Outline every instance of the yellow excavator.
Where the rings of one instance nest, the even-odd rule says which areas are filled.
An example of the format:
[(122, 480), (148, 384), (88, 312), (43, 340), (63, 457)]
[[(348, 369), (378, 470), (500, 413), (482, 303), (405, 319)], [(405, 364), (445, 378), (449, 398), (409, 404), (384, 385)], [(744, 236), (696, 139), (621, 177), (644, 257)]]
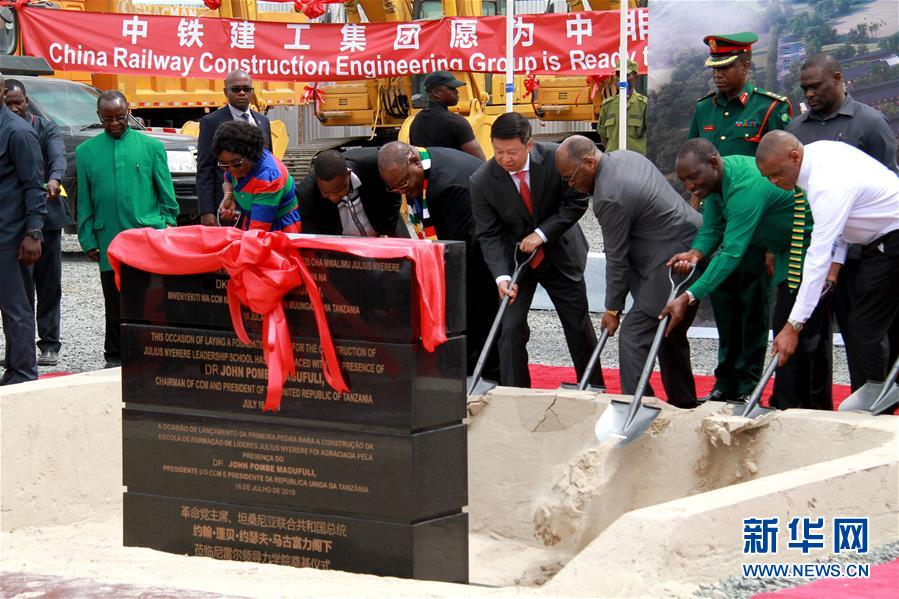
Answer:
[[(415, 113), (427, 105), (427, 98), (423, 88), (424, 75), (345, 82), (323, 87), (322, 99), (315, 101), (315, 116), (324, 126), (370, 126), (372, 131), (371, 142), (377, 144), (392, 139), (408, 140), (408, 131)], [(549, 121), (595, 121), (602, 99), (615, 92), (615, 81), (607, 78), (592, 78), (565, 76), (537, 76), (539, 87), (529, 95), (522, 76), (516, 76), (513, 109), (529, 117)], [(395, 22), (456, 16), (494, 16), (505, 14), (505, 0), (350, 0), (344, 3), (347, 22)], [(469, 121), (482, 148), (490, 155), (489, 128), (496, 117), (505, 111), (505, 79), (503, 74), (456, 72), (454, 76), (468, 84), (460, 89), (460, 102), (452, 110), (464, 115)], [(582, 0), (567, 0), (568, 11), (620, 9), (620, 0), (598, 0), (587, 4)], [(330, 144), (328, 140), (316, 140), (295, 154), (303, 160), (308, 154), (348, 141), (343, 139)], [(639, 6), (638, 0), (627, 0), (630, 8)], [(547, 4), (548, 10), (553, 6), (551, 1)]]

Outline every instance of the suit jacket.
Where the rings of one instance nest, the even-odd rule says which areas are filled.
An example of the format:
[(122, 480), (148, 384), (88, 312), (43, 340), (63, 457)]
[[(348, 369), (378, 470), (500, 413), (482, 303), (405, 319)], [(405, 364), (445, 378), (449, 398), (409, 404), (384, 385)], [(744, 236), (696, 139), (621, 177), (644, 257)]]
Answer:
[(674, 254), (688, 250), (702, 222), (702, 216), (687, 204), (652, 163), (642, 155), (628, 150), (620, 150), (603, 155), (597, 170), (593, 198), (593, 209), (602, 229), (604, 248), (606, 255), (606, 309), (622, 310), (629, 290), (634, 297), (635, 307), (644, 313), (657, 315), (665, 305), (670, 288), (666, 261)]
[(494, 277), (512, 274), (514, 263), (514, 246), (538, 227), (548, 239), (544, 246), (544, 260), (574, 282), (583, 279), (587, 256), (588, 244), (577, 222), (587, 209), (588, 199), (567, 186), (562, 180), (555, 166), (556, 144), (535, 143), (530, 154), (530, 185), (534, 215), (530, 215), (510, 175), (493, 158), (482, 165), (470, 180), (476, 235), (482, 247), (486, 262)]
[[(55, 123), (42, 117), (33, 116), (32, 124), (38, 137), (45, 166), (44, 182), (54, 179), (61, 183), (65, 174), (67, 165), (65, 144)], [(56, 199), (47, 201), (47, 215), (45, 219), (43, 230), (48, 231), (60, 230), (66, 226), (75, 222), (69, 210), (66, 200), (61, 196)]]
[(428, 209), (439, 240), (461, 240), (471, 244), (475, 240), (469, 179), (484, 162), (467, 153), (454, 149), (438, 147), (428, 147), (432, 164), (429, 174), (427, 198)]
[[(346, 151), (344, 155), (349, 167), (361, 182), (359, 194), (364, 211), (372, 225), (379, 235), (395, 236), (397, 229), (397, 224), (401, 199), (399, 195), (387, 191), (378, 169), (378, 148), (357, 148)], [(317, 186), (314, 174), (310, 172), (300, 186), (299, 195), (299, 209), (302, 220), (303, 233), (337, 235), (343, 234), (338, 205), (322, 196)]]
[[(199, 124), (199, 131), (196, 181), (197, 185), (198, 207), (199, 214), (216, 213), (223, 198), (222, 184), (223, 178), (223, 172), (217, 165), (217, 156), (212, 156), (212, 143), (215, 132), (221, 123), (231, 120), (235, 120), (227, 105), (201, 118)], [(250, 111), (262, 131), (265, 148), (272, 151), (271, 125), (267, 117), (257, 112)]]

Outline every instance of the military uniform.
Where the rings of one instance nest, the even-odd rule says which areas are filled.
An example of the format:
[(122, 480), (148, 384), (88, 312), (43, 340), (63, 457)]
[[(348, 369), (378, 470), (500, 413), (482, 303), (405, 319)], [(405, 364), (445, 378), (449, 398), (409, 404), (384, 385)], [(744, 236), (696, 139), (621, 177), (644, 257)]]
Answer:
[[(627, 100), (627, 144), (626, 149), (646, 155), (647, 151), (647, 134), (646, 123), (647, 97), (634, 91)], [(604, 99), (597, 122), (597, 131), (606, 140), (605, 149), (608, 153), (619, 149), (619, 99), (617, 95)]]
[[(719, 348), (715, 390), (727, 400), (751, 393), (761, 375), (765, 351), (759, 352), (757, 348), (767, 346), (771, 297), (771, 282), (765, 270), (765, 247), (750, 245), (732, 274), (711, 293), (711, 301), (719, 334)], [(760, 138), (770, 130), (785, 129), (793, 112), (787, 98), (759, 88), (747, 82), (737, 96), (729, 99), (726, 94), (716, 91), (698, 100), (689, 129), (689, 138), (702, 137), (712, 142), (722, 156), (735, 155), (755, 156)], [(751, 51), (751, 45), (759, 38), (751, 32), (729, 35), (708, 36), (703, 40), (710, 47), (710, 56), (705, 65), (712, 68), (725, 68), (740, 58), (741, 54)]]
[[(627, 99), (626, 110), (627, 150), (638, 152), (645, 156), (647, 152), (647, 131), (646, 127), (647, 97), (631, 89)], [(597, 132), (602, 137), (606, 153), (620, 149), (619, 136), (619, 128), (620, 100), (618, 94), (604, 100), (601, 105), (596, 125)], [(637, 74), (638, 66), (636, 62), (628, 59), (628, 76)]]

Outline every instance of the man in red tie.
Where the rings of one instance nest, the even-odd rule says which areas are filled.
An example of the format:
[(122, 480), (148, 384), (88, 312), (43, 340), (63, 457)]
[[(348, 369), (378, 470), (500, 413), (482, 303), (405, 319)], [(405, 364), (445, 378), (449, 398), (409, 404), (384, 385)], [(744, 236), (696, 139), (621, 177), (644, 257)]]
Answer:
[[(586, 264), (588, 244), (577, 222), (588, 207), (587, 197), (566, 186), (555, 165), (556, 144), (533, 143), (529, 120), (517, 113), (506, 113), (497, 118), (490, 130), (494, 156), (471, 176), (471, 198), (476, 234), (488, 266), (496, 280), (500, 296), (509, 296), (512, 300), (503, 318), (499, 343), (501, 384), (507, 386), (530, 387), (527, 346), (530, 333), (527, 316), (538, 283), (546, 290), (560, 318), (567, 343), (578, 377), (582, 376), (596, 343), (596, 336), (589, 316), (584, 272)], [(528, 255), (536, 250), (536, 255), (516, 285), (510, 286), (515, 250)], [(603, 388), (601, 368), (597, 367), (589, 383)]]

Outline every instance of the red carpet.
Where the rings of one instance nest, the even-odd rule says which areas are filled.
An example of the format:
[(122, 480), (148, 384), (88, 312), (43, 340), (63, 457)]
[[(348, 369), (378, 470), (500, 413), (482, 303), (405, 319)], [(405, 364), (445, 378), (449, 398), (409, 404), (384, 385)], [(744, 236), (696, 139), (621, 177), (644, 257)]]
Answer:
[(823, 579), (812, 582), (803, 586), (755, 595), (752, 599), (842, 599), (846, 598), (859, 599), (883, 599), (896, 597), (899, 586), (899, 559), (890, 562), (872, 566), (869, 579)]
[[(535, 364), (529, 366), (533, 388), (550, 389), (557, 388), (561, 382), (577, 382), (573, 367), (560, 367)], [(609, 393), (621, 393), (618, 369), (602, 369)], [(714, 377), (705, 375), (695, 375), (698, 396), (703, 396), (710, 392), (714, 384)], [(852, 392), (848, 385), (833, 385), (833, 391), (834, 409)], [(659, 371), (654, 371), (651, 376), (650, 383), (660, 399), (667, 399), (661, 381)], [(773, 388), (773, 381), (769, 381), (763, 394), (761, 404), (766, 405)]]
[(74, 373), (62, 371), (58, 371), (52, 372), (47, 373), (39, 374), (38, 379), (46, 379), (69, 375)]

